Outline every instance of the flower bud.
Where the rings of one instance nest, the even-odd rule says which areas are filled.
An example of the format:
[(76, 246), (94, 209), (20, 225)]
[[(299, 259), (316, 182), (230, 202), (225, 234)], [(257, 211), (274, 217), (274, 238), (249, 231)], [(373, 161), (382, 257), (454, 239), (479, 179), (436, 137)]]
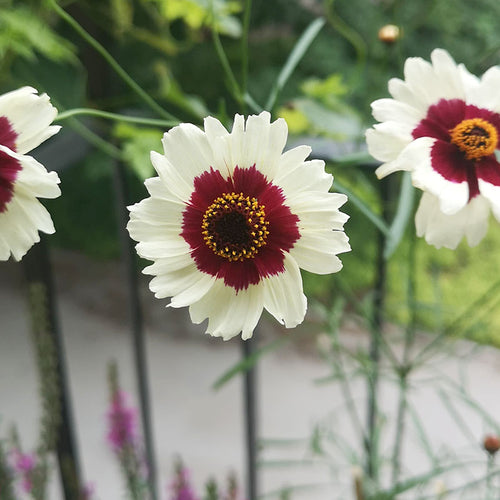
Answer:
[(388, 45), (395, 43), (400, 37), (400, 30), (398, 26), (390, 24), (384, 26), (379, 30), (378, 35), (379, 40)]
[(486, 435), (483, 441), (483, 448), (491, 455), (493, 455), (497, 453), (497, 452), (500, 448), (500, 438), (496, 435)]

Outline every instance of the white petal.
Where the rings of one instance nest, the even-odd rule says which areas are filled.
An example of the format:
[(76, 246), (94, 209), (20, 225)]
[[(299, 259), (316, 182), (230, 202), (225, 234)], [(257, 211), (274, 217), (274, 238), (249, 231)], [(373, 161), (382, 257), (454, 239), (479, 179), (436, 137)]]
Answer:
[(472, 104), (482, 108), (486, 108), (495, 112), (500, 112), (500, 95), (498, 91), (500, 84), (500, 68), (496, 67), (492, 67), (484, 74), (478, 84), (468, 92), (468, 104)]
[(442, 88), (440, 96), (448, 99), (452, 99), (456, 98), (461, 99), (465, 99), (465, 94), (461, 71), (458, 67), (453, 59), (448, 52), (442, 49), (435, 49), (431, 54), (431, 58), (434, 70)]
[(301, 237), (290, 251), (291, 256), (295, 259), (300, 268), (313, 273), (320, 274), (326, 274), (338, 272), (342, 269), (342, 263), (337, 254), (346, 252), (351, 250), (349, 243), (349, 239), (343, 231), (323, 230), (321, 231), (301, 230)]
[(406, 84), (415, 97), (422, 105), (429, 106), (436, 103), (442, 98), (449, 99), (457, 98), (461, 99), (465, 99), (465, 92), (460, 70), (449, 54), (445, 51), (441, 49), (436, 49), (431, 53), (432, 65), (420, 58), (410, 58), (406, 60), (404, 71)]
[(288, 151), (282, 155), (279, 164), (278, 171), (273, 183), (281, 187), (288, 197), (292, 196), (296, 193), (306, 191), (328, 191), (333, 182), (333, 176), (325, 171), (323, 160), (316, 160), (304, 161), (302, 158), (304, 154), (310, 148), (304, 147), (299, 147)]
[(236, 293), (233, 288), (225, 286), (223, 280), (217, 279), (210, 292), (197, 302), (191, 305), (189, 310), (192, 321), (197, 324), (208, 318), (209, 322), (205, 333), (228, 340), (241, 332), (243, 340), (251, 337), (262, 313), (263, 307), (263, 295), (261, 285), (252, 285), (247, 288)]
[(176, 171), (180, 174), (185, 182), (192, 188), (194, 178), (198, 176), (205, 171), (209, 170), (214, 160), (211, 148), (205, 133), (197, 127), (191, 124), (184, 123), (169, 130), (164, 136), (162, 140), (165, 156), (169, 163), (175, 166)]
[(220, 121), (213, 117), (209, 116), (204, 119), (204, 129), (208, 139), (209, 143), (211, 143), (217, 138), (222, 137), (226, 137), (230, 134), (221, 123)]
[(193, 185), (187, 180), (184, 177), (177, 167), (171, 164), (165, 156), (154, 151), (151, 151), (151, 161), (161, 180), (172, 194), (172, 195), (187, 204), (193, 190)]
[(397, 100), (407, 104), (413, 108), (420, 110), (420, 112), (425, 114), (428, 106), (423, 106), (421, 101), (417, 98), (404, 81), (398, 78), (391, 78), (388, 83), (388, 89), (390, 94)]
[(421, 111), (403, 102), (387, 98), (374, 101), (371, 106), (373, 115), (376, 120), (380, 122), (385, 122), (389, 121), (397, 123), (400, 130), (399, 135), (407, 134), (409, 135), (417, 125), (425, 116)]
[(153, 260), (163, 257), (166, 255), (170, 255), (174, 256), (189, 253), (189, 246), (182, 237), (179, 236), (175, 238), (165, 238), (163, 241), (159, 238), (155, 241), (144, 242), (146, 241), (139, 242), (136, 246), (136, 250), (139, 256), (146, 259)]
[(347, 196), (337, 193), (309, 192), (307, 193), (300, 193), (291, 198), (286, 200), (286, 204), (290, 207), (291, 211), (299, 217), (299, 229), (313, 229), (315, 230), (323, 228), (328, 230), (335, 229), (341, 230), (349, 217), (338, 210), (347, 200)]
[(192, 260), (187, 267), (170, 272), (161, 274), (156, 276), (150, 281), (149, 288), (155, 295), (158, 298), (172, 297), (173, 301), (175, 296), (189, 290), (196, 290), (197, 287), (204, 290), (212, 283), (213, 277), (205, 273), (200, 272)]
[(174, 203), (168, 200), (154, 197), (150, 197), (145, 199), (129, 208), (132, 220), (136, 220), (145, 221), (149, 224), (156, 225), (176, 226), (180, 233), (182, 222), (182, 215), (185, 205), (180, 203)]
[(488, 200), (491, 206), (492, 211), (496, 219), (500, 222), (500, 186), (496, 186), (485, 181), (481, 179), (478, 179), (478, 184), (480, 193)]
[(412, 141), (412, 136), (402, 131), (396, 122), (384, 122), (386, 123), (376, 124), (373, 128), (366, 131), (366, 140), (369, 153), (378, 160), (385, 162), (391, 162), (395, 160), (406, 146)]
[(307, 301), (302, 289), (302, 280), (298, 266), (294, 259), (286, 253), (284, 263), (285, 271), (277, 275), (266, 278), (262, 280), (262, 285), (264, 296), (264, 307), (282, 324), (289, 328), (295, 327), (303, 321), (307, 307)]
[(49, 97), (45, 94), (38, 96), (36, 90), (30, 87), (24, 87), (0, 96), (0, 116), (6, 117), (15, 131), (18, 135), (16, 142), (16, 151), (21, 154), (25, 154), (59, 131), (60, 126), (50, 126), (57, 114), (56, 108), (51, 105)]
[(13, 194), (15, 195), (8, 204), (6, 211), (0, 213), (0, 256), (1, 260), (7, 260), (11, 252), (15, 260), (20, 260), (32, 246), (40, 240), (38, 230), (51, 234), (55, 231), (50, 215), (43, 205), (36, 198)]
[(19, 162), (22, 166), (15, 184), (15, 188), (17, 192), (35, 197), (48, 198), (52, 199), (60, 196), (61, 191), (58, 185), (60, 180), (56, 171), (48, 172), (44, 166), (30, 156), (17, 154), (0, 145), (0, 150), (9, 154)]
[(421, 199), (416, 215), (415, 219), (417, 234), (419, 237), (424, 236), (426, 241), (438, 248), (445, 247), (451, 249), (455, 249), (465, 235), (470, 246), (476, 246), (487, 232), (489, 212), (489, 206), (487, 201), (481, 196), (477, 196), (471, 200), (468, 204), (457, 213), (450, 215), (444, 214), (440, 209), (438, 198), (428, 193), (424, 193)]

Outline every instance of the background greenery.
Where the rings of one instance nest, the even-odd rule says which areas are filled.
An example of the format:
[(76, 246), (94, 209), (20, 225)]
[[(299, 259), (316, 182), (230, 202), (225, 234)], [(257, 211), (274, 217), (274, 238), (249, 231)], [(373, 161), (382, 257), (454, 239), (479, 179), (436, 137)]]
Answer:
[[(292, 135), (318, 146), (316, 153), (326, 159), (340, 186), (347, 187), (375, 213), (381, 214), (380, 185), (373, 174), (374, 164), (361, 168), (337, 165), (335, 160), (346, 153), (362, 150), (364, 130), (371, 124), (370, 101), (387, 95), (387, 82), (390, 77), (401, 77), (404, 58), (414, 55), (428, 59), (432, 49), (440, 46), (478, 75), (499, 61), (500, 49), (497, 21), (500, 17), (500, 3), (496, 0), (422, 0), (415, 2), (400, 0), (254, 0), (250, 20), (248, 90), (258, 104), (264, 105), (277, 76), (300, 35), (315, 18), (324, 17), (327, 22), (285, 86), (274, 109), (274, 115), (286, 117)], [(182, 120), (201, 124), (203, 117), (212, 113), (229, 125), (240, 106), (227, 89), (224, 74), (212, 42), (211, 28), (215, 25), (237, 78), (241, 71), (242, 0), (73, 0), (59, 3), (91, 33), (150, 95)], [(26, 84), (48, 93), (60, 111), (80, 107), (159, 118), (140, 103), (97, 52), (55, 14), (47, 0), (0, 0), (0, 90), (4, 92)], [(388, 310), (394, 320), (406, 320), (408, 313), (404, 299), (410, 248), (416, 244), (418, 317), (421, 327), (439, 329), (454, 318), (462, 319), (450, 333), (500, 345), (497, 281), (499, 228), (494, 220), (489, 235), (472, 251), (463, 242), (457, 251), (437, 250), (413, 238), (414, 226), (410, 223), (404, 240), (391, 261)], [(79, 122), (65, 121), (66, 132), (72, 128), (91, 145), (84, 158), (68, 160), (72, 167), (61, 170), (63, 197), (48, 203), (58, 231), (51, 241), (63, 247), (78, 249), (97, 258), (114, 258), (118, 251), (112, 192), (114, 158), (101, 147), (103, 138), (121, 149), (126, 157), (132, 202), (144, 196), (142, 180), (153, 173), (148, 151), (161, 148), (160, 139), (165, 129), (96, 120)], [(305, 276), (306, 289), (323, 303), (331, 303), (332, 296), (347, 290), (361, 299), (369, 295), (374, 280), (377, 231), (356, 203), (349, 202), (344, 209), (352, 217), (345, 227), (354, 251), (342, 257), (344, 269), (339, 275), (328, 277)], [(378, 39), (379, 29), (390, 22), (401, 28), (401, 37), (391, 45)], [(398, 191), (397, 178), (390, 189)]]

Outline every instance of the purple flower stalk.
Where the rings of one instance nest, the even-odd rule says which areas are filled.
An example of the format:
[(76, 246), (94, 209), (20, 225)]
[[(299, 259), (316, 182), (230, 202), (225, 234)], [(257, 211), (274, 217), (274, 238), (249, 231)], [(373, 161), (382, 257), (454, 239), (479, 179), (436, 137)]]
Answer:
[(35, 454), (29, 453), (23, 453), (18, 450), (13, 450), (13, 468), (16, 473), (20, 476), (21, 480), (21, 487), (23, 491), (27, 493), (31, 492), (33, 485), (32, 478), (32, 474), (36, 466), (36, 458)]
[(183, 466), (182, 463), (179, 463), (176, 469), (176, 476), (172, 483), (170, 488), (172, 492), (171, 500), (198, 500), (198, 498), (195, 494), (190, 484), (189, 472), (188, 469)]
[(122, 452), (125, 448), (134, 447), (137, 439), (137, 412), (135, 408), (127, 405), (127, 394), (123, 391), (119, 390), (114, 393), (109, 410), (107, 414), (109, 429), (107, 436), (107, 440), (113, 450), (118, 453)]

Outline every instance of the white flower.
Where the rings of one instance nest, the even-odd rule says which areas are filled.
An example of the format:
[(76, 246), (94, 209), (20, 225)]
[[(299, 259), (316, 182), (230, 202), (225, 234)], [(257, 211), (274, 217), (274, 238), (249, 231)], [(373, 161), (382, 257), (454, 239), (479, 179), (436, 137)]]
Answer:
[(192, 322), (199, 323), (208, 318), (207, 333), (229, 339), (241, 333), (244, 339), (250, 338), (264, 308), (287, 327), (294, 327), (303, 321), (306, 305), (299, 268), (321, 274), (337, 272), (343, 267), (337, 254), (351, 250), (342, 227), (349, 217), (337, 210), (347, 199), (344, 195), (329, 193), (333, 178), (325, 172), (323, 162), (318, 160), (304, 161), (311, 151), (309, 147), (301, 146), (282, 153), (287, 137), (287, 125), (282, 118), (270, 124), (270, 113), (264, 112), (246, 119), (236, 114), (231, 134), (214, 117), (205, 118), (204, 131), (190, 124), (182, 124), (170, 130), (163, 138), (164, 156), (152, 151), (151, 160), (159, 176), (144, 182), (151, 196), (132, 207), (128, 229), (133, 239), (139, 242), (135, 248), (141, 257), (154, 261), (144, 272), (154, 276), (149, 286), (158, 298), (172, 297), (169, 305), (173, 307), (189, 306)]
[(440, 48), (431, 53), (432, 64), (420, 58), (408, 58), (404, 67), (405, 80), (393, 79), (389, 80), (389, 91), (394, 99), (379, 99), (372, 104), (373, 115), (380, 122), (367, 132), (367, 141), (370, 154), (384, 163), (376, 171), (379, 178), (399, 170), (411, 171), (413, 185), (424, 191), (416, 216), (417, 234), (438, 248), (443, 247), (454, 249), (465, 235), (470, 246), (477, 245), (487, 232), (490, 209), (500, 222), (500, 165), (495, 155), (499, 147), (500, 129), (500, 68), (492, 67), (480, 79), (469, 73), (463, 65), (457, 66), (449, 54)]
[(32, 157), (25, 154), (56, 133), (61, 127), (50, 125), (57, 113), (56, 109), (49, 103), (49, 97), (45, 94), (38, 96), (35, 89), (27, 86), (0, 96), (0, 260), (8, 260), (11, 254), (16, 260), (20, 260), (35, 242), (39, 241), (39, 231), (52, 234), (55, 230), (50, 215), (37, 198), (54, 198), (60, 195), (59, 178), (55, 172), (49, 172)]

